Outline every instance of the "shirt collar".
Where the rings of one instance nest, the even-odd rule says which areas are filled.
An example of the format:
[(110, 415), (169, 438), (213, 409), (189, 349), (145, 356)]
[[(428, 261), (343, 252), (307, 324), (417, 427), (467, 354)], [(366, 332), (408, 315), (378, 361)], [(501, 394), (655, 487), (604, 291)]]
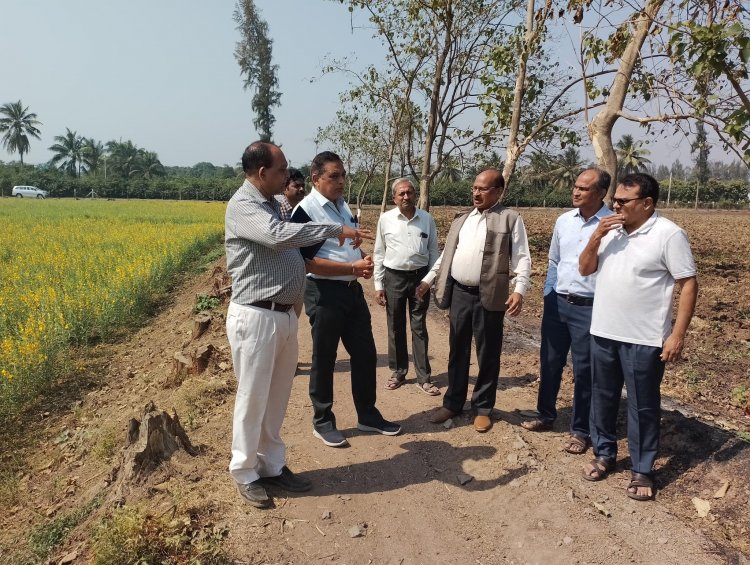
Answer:
[(609, 208), (603, 203), (598, 211), (591, 217), (587, 220), (583, 217), (580, 211), (580, 207), (575, 209), (575, 216), (580, 218), (584, 221), (590, 221), (594, 217), (600, 220), (602, 218), (610, 214), (611, 212)]
[(341, 203), (343, 202), (343, 198), (339, 198), (335, 203), (330, 200), (323, 195), (314, 187), (310, 190), (310, 195), (320, 207), (324, 207), (326, 204), (330, 204), (336, 206), (341, 210)]
[(422, 209), (416, 208), (414, 216), (412, 218), (408, 218), (404, 215), (401, 212), (396, 206), (397, 213), (397, 217), (400, 218), (408, 222), (419, 218), (420, 214), (424, 211), (420, 210)]
[(502, 206), (502, 203), (499, 199), (498, 202), (489, 208), (482, 211), (480, 211), (475, 207), (469, 215), (470, 216), (475, 214), (479, 214), (480, 215), (488, 213), (492, 211), (494, 211)]
[[(242, 188), (248, 195), (252, 199), (268, 203), (269, 201), (260, 191), (250, 180), (246, 178), (243, 183)], [(271, 199), (276, 201), (276, 198)]]
[(627, 237), (632, 237), (640, 234), (644, 234), (649, 232), (656, 222), (659, 216), (658, 212), (654, 210), (653, 214), (637, 229), (632, 232), (628, 234), (623, 225), (618, 228), (618, 230), (621, 234)]

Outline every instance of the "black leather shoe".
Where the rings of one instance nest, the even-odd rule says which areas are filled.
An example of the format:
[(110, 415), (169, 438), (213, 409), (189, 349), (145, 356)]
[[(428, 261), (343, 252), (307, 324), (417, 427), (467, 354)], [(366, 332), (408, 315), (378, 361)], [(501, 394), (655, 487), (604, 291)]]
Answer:
[(264, 486), (260, 483), (260, 479), (250, 483), (242, 484), (237, 484), (240, 494), (246, 502), (257, 508), (267, 508), (272, 505), (272, 501), (268, 496)]
[(284, 466), (280, 475), (272, 477), (265, 477), (261, 479), (264, 484), (277, 487), (290, 492), (304, 492), (310, 490), (312, 487), (312, 482), (305, 478), (295, 474), (286, 466)]

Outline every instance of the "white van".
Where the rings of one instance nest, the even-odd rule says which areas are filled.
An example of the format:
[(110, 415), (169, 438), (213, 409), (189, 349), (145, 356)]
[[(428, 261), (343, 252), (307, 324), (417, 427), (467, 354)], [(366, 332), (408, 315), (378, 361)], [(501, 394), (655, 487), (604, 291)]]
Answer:
[(33, 186), (14, 186), (12, 190), (12, 196), (18, 197), (37, 198), (45, 198), (48, 196), (49, 192), (38, 188)]

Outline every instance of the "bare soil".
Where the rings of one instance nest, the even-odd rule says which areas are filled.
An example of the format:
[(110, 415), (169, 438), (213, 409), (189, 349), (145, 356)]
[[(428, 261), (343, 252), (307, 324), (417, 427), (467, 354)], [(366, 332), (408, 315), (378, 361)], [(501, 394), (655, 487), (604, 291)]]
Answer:
[[(358, 432), (350, 393), (348, 356), (342, 347), (336, 367), (335, 414), (351, 445), (344, 449), (329, 449), (313, 437), (307, 388), (311, 354), (309, 326), (304, 315), (300, 325), (300, 361), (284, 426), (290, 468), (314, 481), (314, 490), (297, 496), (274, 491), (275, 508), (259, 511), (242, 502), (228, 473), (234, 381), (224, 327), (225, 305), (213, 312), (208, 332), (191, 342), (196, 294), (210, 293), (214, 279), (209, 271), (184, 283), (152, 322), (113, 345), (102, 345), (78, 359), (75, 378), (58, 384), (45, 399), (0, 434), (0, 470), (5, 479), (0, 490), (0, 564), (34, 561), (27, 537), (36, 527), (72, 513), (100, 495), (102, 502), (52, 553), (53, 561), (88, 562), (92, 527), (120, 504), (139, 506), (155, 516), (188, 516), (204, 526), (227, 528), (224, 546), (235, 563), (535, 564), (558, 563), (648, 563), (673, 564), (750, 563), (750, 444), (737, 436), (750, 430), (741, 408), (722, 408), (725, 394), (684, 384), (687, 363), (669, 369), (665, 387), (668, 398), (663, 416), (662, 452), (657, 465), (658, 494), (655, 502), (638, 503), (625, 496), (629, 465), (626, 440), (621, 438), (619, 468), (605, 481), (592, 484), (581, 479), (581, 468), (590, 455), (574, 456), (563, 452), (572, 392), (568, 368), (559, 400), (560, 417), (553, 432), (531, 434), (519, 426), (521, 412), (536, 407), (541, 284), (548, 233), (524, 211), (535, 251), (535, 287), (520, 318), (507, 321), (494, 429), (483, 435), (474, 431), (469, 413), (456, 418), (450, 428), (429, 423), (429, 414), (442, 400), (417, 391), (411, 373), (406, 385), (392, 392), (383, 388), (388, 376), (385, 312), (376, 304), (370, 280), (365, 282), (378, 352), (378, 405), (385, 416), (402, 424), (405, 433), (395, 438)], [(131, 417), (140, 417), (149, 400), (162, 410), (175, 410), (199, 453), (195, 457), (181, 451), (143, 480), (115, 496), (116, 467)], [(695, 323), (688, 346), (689, 368), (705, 372), (706, 381), (734, 379), (749, 367), (746, 358), (739, 358), (732, 373), (730, 360), (711, 369), (722, 355), (721, 341), (742, 337), (740, 278), (747, 280), (747, 258), (733, 253), (737, 284), (721, 277), (725, 303), (735, 305), (718, 310), (710, 287), (719, 281), (703, 280), (699, 320), (726, 315), (715, 335)], [(449, 331), (443, 311), (433, 310), (429, 319), (431, 361), (436, 382), (445, 391)], [(204, 373), (182, 379), (172, 374), (174, 352), (208, 343), (216, 348)], [(709, 515), (699, 518), (692, 498), (710, 502)], [(726, 480), (730, 486), (723, 497), (713, 498)], [(363, 536), (351, 537), (351, 527), (360, 525)], [(539, 211), (552, 222), (559, 211)]]

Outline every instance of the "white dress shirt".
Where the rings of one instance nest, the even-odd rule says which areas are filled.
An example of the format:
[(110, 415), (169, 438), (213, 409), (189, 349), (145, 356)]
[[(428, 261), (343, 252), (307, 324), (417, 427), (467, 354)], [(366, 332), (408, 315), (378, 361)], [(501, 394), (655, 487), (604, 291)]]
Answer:
[(394, 208), (381, 215), (377, 225), (376, 236), (373, 254), (374, 268), (374, 286), (376, 291), (384, 289), (383, 282), (386, 268), (403, 271), (411, 271), (424, 267), (432, 268), (439, 255), (437, 232), (434, 220), (430, 214), (423, 210), (416, 209), (414, 216), (410, 219), (403, 215), (398, 208)]
[[(475, 208), (466, 219), (459, 233), (459, 238), (451, 267), (451, 277), (458, 282), (467, 286), (479, 286), (483, 254), (487, 231), (486, 218), (480, 211)], [(517, 276), (510, 282), (515, 284), (514, 292), (524, 295), (530, 286), (531, 264), (530, 254), (525, 226), (520, 215), (513, 227), (511, 234), (511, 248), (510, 269)], [(423, 282), (430, 284), (434, 281), (443, 258), (442, 253), (440, 258), (436, 261), (429, 273), (423, 278)]]

